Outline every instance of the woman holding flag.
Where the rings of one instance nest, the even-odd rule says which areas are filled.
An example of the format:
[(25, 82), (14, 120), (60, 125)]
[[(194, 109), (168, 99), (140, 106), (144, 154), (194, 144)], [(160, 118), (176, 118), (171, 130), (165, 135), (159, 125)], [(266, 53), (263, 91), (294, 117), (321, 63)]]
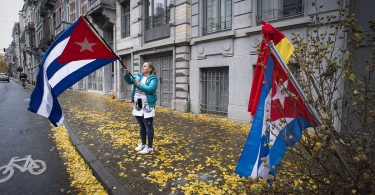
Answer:
[[(134, 84), (132, 94), (131, 96), (133, 104), (133, 109), (132, 114), (135, 116), (140, 128), (141, 143), (134, 149), (142, 154), (147, 154), (153, 152), (153, 142), (154, 132), (153, 123), (153, 119), (155, 115), (155, 106), (157, 99), (156, 91), (158, 83), (158, 79), (156, 75), (155, 76), (156, 71), (154, 65), (150, 62), (145, 62), (142, 67), (142, 72), (134, 76), (134, 79), (131, 77), (130, 72), (126, 69), (124, 76), (125, 81), (129, 84)], [(147, 146), (146, 143), (146, 135), (147, 137)]]

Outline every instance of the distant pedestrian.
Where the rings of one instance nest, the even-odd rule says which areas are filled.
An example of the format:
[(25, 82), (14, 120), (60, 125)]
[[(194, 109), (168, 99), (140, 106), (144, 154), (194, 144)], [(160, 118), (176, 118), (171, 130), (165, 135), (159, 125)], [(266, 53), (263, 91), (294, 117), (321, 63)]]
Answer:
[(26, 73), (22, 72), (22, 74), (21, 72), (19, 76), (21, 83), (22, 81), (22, 85), (24, 89), (26, 86), (27, 77), (28, 77)]
[[(154, 65), (150, 62), (145, 62), (142, 67), (142, 72), (138, 74), (134, 75), (134, 80), (132, 79), (128, 70), (125, 71), (124, 77), (125, 81), (130, 84), (134, 84), (132, 94), (131, 96), (133, 104), (133, 109), (132, 113), (136, 118), (137, 122), (139, 123), (140, 129), (141, 142), (135, 149), (136, 151), (140, 151), (141, 154), (147, 154), (153, 151), (153, 142), (154, 134), (153, 119), (155, 116), (155, 106), (157, 99), (156, 91), (158, 83), (158, 79), (156, 75), (156, 71)], [(147, 146), (146, 143), (146, 135), (147, 137)]]
[(27, 80), (27, 74), (23, 72), (21, 73), (20, 73), (19, 77), (20, 81), (23, 79)]

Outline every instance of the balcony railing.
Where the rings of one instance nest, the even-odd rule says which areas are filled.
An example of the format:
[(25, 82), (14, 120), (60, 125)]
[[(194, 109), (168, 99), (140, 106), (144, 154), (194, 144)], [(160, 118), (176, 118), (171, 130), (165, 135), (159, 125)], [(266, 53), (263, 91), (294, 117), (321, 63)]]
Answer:
[(57, 24), (54, 30), (54, 36), (57, 36), (66, 29), (68, 28), (71, 23), (64, 21), (62, 21), (58, 24)]
[(25, 37), (26, 49), (29, 50), (35, 47), (35, 30), (34, 23), (28, 23), (25, 29)]
[(52, 43), (54, 37), (53, 32), (51, 32), (50, 22), (49, 18), (45, 18), (43, 24), (42, 31), (43, 29), (43, 34), (42, 38), (39, 43), (39, 48), (43, 48), (41, 49), (44, 50)]
[(169, 23), (170, 13), (169, 9), (168, 9), (164, 11), (161, 11), (155, 15), (146, 17), (146, 29), (154, 28), (159, 26), (164, 25)]
[(56, 2), (56, 0), (42, 0), (42, 4), (40, 4), (48, 9), (52, 10), (53, 9), (54, 9)]
[(88, 10), (89, 12), (98, 7), (102, 6), (106, 7), (113, 8), (115, 9), (116, 3), (116, 1), (114, 0), (89, 0)]
[(35, 30), (35, 26), (33, 22), (30, 22), (26, 24), (25, 27), (25, 31), (34, 31)]
[(279, 9), (259, 10), (258, 15), (258, 20), (271, 21), (276, 20), (283, 19), (300, 16), (303, 16), (304, 12), (304, 4), (302, 3), (298, 3), (293, 5), (283, 6), (283, 7)]
[(169, 23), (170, 13), (169, 8), (168, 10), (162, 11), (161, 11), (157, 14), (153, 16), (146, 17), (146, 28), (144, 34), (145, 43), (146, 42), (152, 41), (168, 37), (170, 36), (170, 27)]
[(27, 0), (24, 2), (28, 4), (26, 5), (35, 5), (37, 1), (38, 0)]
[(223, 31), (228, 30), (230, 30), (232, 27), (232, 20), (231, 16), (229, 16), (227, 17), (221, 19), (223, 20), (219, 21), (215, 21), (215, 19), (211, 18), (212, 19), (207, 19), (207, 23), (203, 28), (203, 33), (206, 34)]

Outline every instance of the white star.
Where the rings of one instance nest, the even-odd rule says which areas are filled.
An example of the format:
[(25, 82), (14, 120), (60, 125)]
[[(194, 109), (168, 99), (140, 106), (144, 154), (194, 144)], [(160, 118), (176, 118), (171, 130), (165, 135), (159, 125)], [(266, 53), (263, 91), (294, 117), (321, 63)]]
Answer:
[(88, 50), (92, 52), (93, 52), (93, 51), (92, 47), (97, 43), (92, 43), (88, 42), (87, 38), (85, 37), (84, 41), (82, 42), (74, 42), (77, 44), (81, 47), (80, 52), (81, 53), (84, 51)]
[[(276, 81), (276, 90), (277, 90), (275, 95), (273, 96), (271, 100), (274, 100), (279, 99), (279, 100), (281, 104), (282, 108), (284, 108), (284, 104), (286, 96), (287, 97), (294, 97), (295, 95), (291, 92), (289, 91), (290, 94), (287, 93), (289, 92), (284, 92), (283, 89), (288, 89), (288, 80), (286, 80), (282, 85), (281, 87)], [(286, 93), (288, 94), (285, 94)], [(287, 96), (288, 95), (290, 96)]]

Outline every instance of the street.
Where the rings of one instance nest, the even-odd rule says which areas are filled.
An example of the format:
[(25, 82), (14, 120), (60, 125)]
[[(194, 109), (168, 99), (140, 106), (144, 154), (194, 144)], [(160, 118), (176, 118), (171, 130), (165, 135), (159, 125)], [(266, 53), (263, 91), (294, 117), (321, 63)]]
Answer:
[(0, 194), (66, 194), (73, 193), (69, 182), (69, 178), (63, 163), (63, 160), (59, 157), (58, 152), (50, 135), (50, 125), (48, 120), (27, 110), (28, 106), (28, 100), (32, 91), (31, 89), (24, 89), (21, 84), (11, 79), (9, 83), (5, 82), (0, 82), (0, 173)]

